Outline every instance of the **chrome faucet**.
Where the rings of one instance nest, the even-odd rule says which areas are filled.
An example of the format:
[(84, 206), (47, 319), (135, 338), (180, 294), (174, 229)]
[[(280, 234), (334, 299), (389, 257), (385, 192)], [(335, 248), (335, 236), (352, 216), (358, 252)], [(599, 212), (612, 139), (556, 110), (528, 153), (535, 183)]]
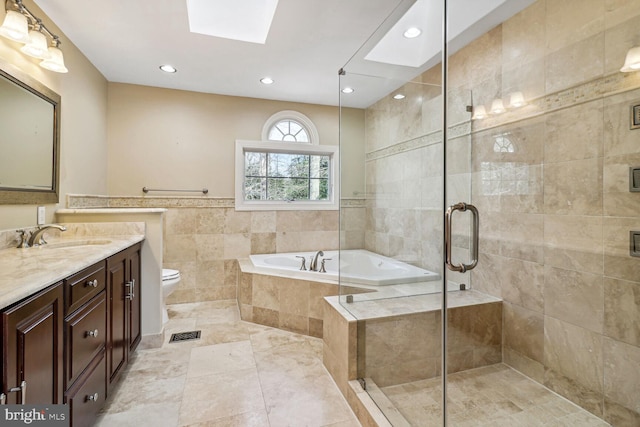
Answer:
[(33, 246), (45, 244), (47, 243), (43, 237), (44, 232), (51, 228), (57, 229), (61, 231), (66, 231), (66, 227), (56, 224), (50, 224), (46, 225), (39, 226), (37, 230), (33, 232), (29, 238), (28, 243), (29, 246)]
[(314, 256), (312, 256), (310, 265), (309, 270), (310, 271), (318, 271), (318, 257), (320, 256), (324, 256), (324, 255), (323, 251), (320, 250), (319, 252), (318, 250)]

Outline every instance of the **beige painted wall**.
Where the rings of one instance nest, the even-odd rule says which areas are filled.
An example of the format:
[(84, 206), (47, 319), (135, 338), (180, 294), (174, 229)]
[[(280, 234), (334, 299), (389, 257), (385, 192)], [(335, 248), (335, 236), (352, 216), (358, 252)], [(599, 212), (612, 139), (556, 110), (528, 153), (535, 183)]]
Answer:
[[(107, 171), (106, 167), (107, 143), (106, 117), (107, 81), (87, 59), (31, 0), (25, 0), (24, 4), (38, 16), (42, 18), (45, 25), (61, 37), (65, 63), (69, 70), (67, 74), (54, 73), (39, 67), (37, 60), (24, 55), (17, 49), (22, 45), (0, 37), (0, 58), (10, 63), (59, 94), (62, 98), (61, 117), (60, 204), (47, 206), (47, 222), (53, 221), (55, 208), (64, 206), (64, 194), (69, 193), (102, 194), (106, 192)], [(36, 207), (32, 205), (0, 205), (0, 229), (4, 229), (35, 225), (36, 221)], [(4, 8), (0, 8), (0, 22), (4, 19)]]
[[(295, 110), (309, 117), (317, 127), (321, 144), (338, 145), (338, 108), (334, 107), (208, 94), (117, 83), (109, 83), (108, 108), (108, 191), (110, 195), (142, 195), (142, 187), (174, 189), (193, 189), (208, 188), (211, 197), (234, 197), (234, 153), (236, 139), (260, 140), (263, 125), (270, 116), (282, 110)], [(343, 151), (343, 161), (356, 162), (359, 166), (343, 177), (343, 189), (349, 196), (364, 189), (363, 159), (364, 117), (361, 110), (350, 110), (347, 115), (355, 122), (350, 128), (352, 146)]]

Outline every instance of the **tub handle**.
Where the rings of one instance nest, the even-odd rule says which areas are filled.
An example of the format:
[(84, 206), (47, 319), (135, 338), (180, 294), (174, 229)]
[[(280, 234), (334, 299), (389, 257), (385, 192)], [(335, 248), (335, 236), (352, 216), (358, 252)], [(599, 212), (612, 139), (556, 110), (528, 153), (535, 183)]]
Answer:
[(296, 258), (300, 258), (301, 259), (301, 263), (300, 270), (303, 271), (307, 271), (306, 264), (306, 258), (303, 256), (296, 256)]
[(325, 264), (326, 261), (331, 260), (333, 259), (331, 258), (323, 258), (321, 261), (321, 266), (319, 272), (322, 273), (326, 273)]
[[(449, 207), (445, 215), (445, 262), (449, 270), (464, 273), (476, 267), (478, 262), (479, 232), (479, 214), (477, 208), (472, 205), (461, 202)], [(469, 264), (462, 263), (457, 265), (452, 262), (452, 219), (453, 213), (457, 210), (464, 212), (470, 210), (473, 216), (472, 243), (472, 258)]]

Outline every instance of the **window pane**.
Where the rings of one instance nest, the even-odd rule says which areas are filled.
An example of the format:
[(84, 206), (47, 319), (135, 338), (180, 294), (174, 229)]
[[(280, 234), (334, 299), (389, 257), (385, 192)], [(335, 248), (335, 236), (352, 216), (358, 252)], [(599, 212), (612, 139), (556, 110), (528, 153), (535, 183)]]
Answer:
[(309, 200), (328, 200), (328, 179), (310, 179), (310, 193)]
[(266, 178), (245, 178), (245, 189), (244, 187), (245, 200), (264, 200), (266, 197)]
[(309, 137), (307, 131), (303, 129), (303, 130), (296, 134), (296, 138), (297, 142), (306, 142), (306, 143), (310, 142)]
[(284, 135), (287, 135), (291, 133), (290, 130), (289, 122), (287, 119), (286, 121), (282, 121), (277, 123), (275, 127)]
[(301, 154), (293, 154), (269, 153), (268, 159), (269, 157), (268, 165), (269, 163), (268, 176), (273, 177), (309, 177), (309, 156)]
[(319, 176), (322, 178), (328, 178), (329, 176), (329, 170), (330, 160), (329, 156), (320, 156), (320, 171)]
[(267, 181), (268, 189), (267, 200), (309, 200), (309, 180), (302, 178), (268, 178)]
[(278, 141), (282, 141), (283, 135), (283, 133), (275, 126), (270, 129), (268, 136), (268, 139), (271, 140)]
[(266, 176), (266, 153), (252, 152), (245, 152), (245, 176)]
[(303, 128), (297, 122), (291, 121), (289, 123), (289, 128), (290, 132), (289, 133), (293, 135), (297, 135)]

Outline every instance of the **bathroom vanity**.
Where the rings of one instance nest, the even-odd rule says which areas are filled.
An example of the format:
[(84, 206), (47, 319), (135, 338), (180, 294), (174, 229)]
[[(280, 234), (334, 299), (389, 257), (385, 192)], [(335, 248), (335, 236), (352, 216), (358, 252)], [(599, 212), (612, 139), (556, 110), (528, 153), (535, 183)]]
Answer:
[(68, 404), (73, 427), (92, 425), (107, 396), (120, 377), (141, 338), (141, 305), (140, 288), (142, 235), (94, 240), (60, 240), (50, 246), (22, 249), (7, 249), (0, 251), (0, 268), (10, 271), (0, 281), (0, 322), (2, 329), (2, 392), (6, 397), (6, 403), (48, 404)]

